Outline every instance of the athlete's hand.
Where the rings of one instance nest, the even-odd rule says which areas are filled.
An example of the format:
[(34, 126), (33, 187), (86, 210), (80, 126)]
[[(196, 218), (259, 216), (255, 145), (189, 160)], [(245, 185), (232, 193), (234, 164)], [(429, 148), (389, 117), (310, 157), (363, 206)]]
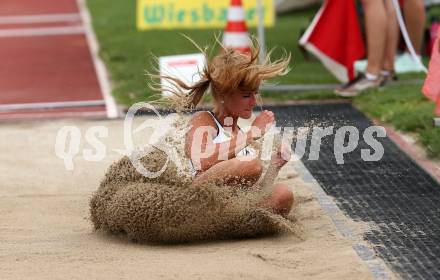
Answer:
[(269, 129), (274, 123), (275, 121), (274, 113), (270, 111), (266, 110), (265, 110), (256, 117), (252, 124), (252, 129), (255, 129), (260, 132), (260, 137), (262, 137)]
[(280, 168), (286, 164), (291, 158), (292, 154), (291, 146), (289, 144), (282, 142), (278, 147), (276, 151), (272, 154), (271, 163), (271, 164), (275, 164), (278, 168)]

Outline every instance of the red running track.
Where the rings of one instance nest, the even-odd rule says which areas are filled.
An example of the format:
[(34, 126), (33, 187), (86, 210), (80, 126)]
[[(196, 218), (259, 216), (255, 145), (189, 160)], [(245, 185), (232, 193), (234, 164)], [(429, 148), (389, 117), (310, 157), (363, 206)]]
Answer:
[(72, 13), (78, 13), (79, 11), (77, 4), (75, 0), (2, 0), (0, 3), (0, 16), (9, 16), (26, 15), (49, 14)]
[(109, 103), (104, 97), (86, 34), (86, 29), (82, 21), (76, 0), (1, 0), (0, 6), (0, 120), (26, 119), (68, 117), (106, 117)]

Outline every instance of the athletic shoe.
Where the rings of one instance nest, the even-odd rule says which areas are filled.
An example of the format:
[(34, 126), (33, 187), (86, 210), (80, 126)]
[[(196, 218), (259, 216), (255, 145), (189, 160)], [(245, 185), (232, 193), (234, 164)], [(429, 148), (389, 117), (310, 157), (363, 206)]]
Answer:
[(342, 97), (354, 97), (358, 95), (363, 91), (364, 91), (368, 89), (378, 88), (380, 86), (382, 82), (382, 78), (380, 77), (374, 80), (370, 80), (366, 78), (364, 74), (359, 74), (354, 80), (346, 84), (339, 88), (335, 89), (335, 94)]
[(423, 68), (416, 62), (408, 52), (405, 52), (405, 53), (398, 56), (395, 61), (395, 69), (396, 73), (402, 73), (419, 72), (423, 72)]
[(368, 60), (364, 59), (366, 60), (359, 60), (355, 61), (354, 66), (355, 72), (358, 73), (365, 73), (366, 71), (367, 66), (368, 64)]
[(398, 77), (395, 72), (396, 71), (389, 71), (388, 74), (384, 74), (382, 70), (381, 72), (381, 82), (379, 86), (381, 88), (385, 87), (388, 83), (393, 82), (394, 82), (398, 81)]
[[(412, 56), (407, 52), (404, 53), (396, 56), (394, 64), (395, 72), (398, 73), (423, 72), (423, 69), (417, 62), (413, 60)], [(368, 66), (368, 61), (366, 60), (359, 60), (354, 62), (354, 68), (356, 73), (362, 73), (366, 72), (367, 64)]]

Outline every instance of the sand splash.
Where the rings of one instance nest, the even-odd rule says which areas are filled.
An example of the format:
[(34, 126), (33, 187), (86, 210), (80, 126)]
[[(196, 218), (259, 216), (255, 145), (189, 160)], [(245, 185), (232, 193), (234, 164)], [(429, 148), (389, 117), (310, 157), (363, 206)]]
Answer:
[[(207, 185), (200, 187), (192, 186), (190, 173), (187, 168), (178, 168), (174, 162), (170, 161), (165, 171), (157, 178), (148, 178), (139, 173), (133, 165), (128, 157), (123, 157), (109, 168), (97, 191), (93, 196), (90, 202), (90, 211), (91, 219), (95, 229), (101, 229), (118, 234), (124, 234), (133, 241), (176, 243), (203, 240), (254, 237), (284, 232), (293, 233), (295, 229), (294, 222), (259, 206), (265, 194), (260, 188), (256, 187), (251, 190), (245, 190), (237, 186), (229, 186)], [(184, 138), (182, 134), (187, 123), (184, 117), (179, 117), (172, 126), (174, 130), (158, 142), (174, 147), (182, 163), (187, 161), (183, 154)], [(160, 170), (166, 161), (167, 154), (158, 148), (153, 148), (149, 154), (141, 158), (141, 162), (145, 168), (151, 171)]]

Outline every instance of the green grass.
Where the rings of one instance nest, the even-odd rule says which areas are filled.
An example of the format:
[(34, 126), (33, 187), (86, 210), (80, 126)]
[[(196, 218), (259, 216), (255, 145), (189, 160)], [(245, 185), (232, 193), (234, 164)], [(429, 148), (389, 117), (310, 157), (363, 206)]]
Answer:
[[(87, 3), (92, 15), (94, 28), (101, 47), (100, 55), (109, 69), (113, 85), (113, 94), (119, 104), (127, 106), (135, 102), (148, 100), (152, 96), (152, 92), (148, 89), (148, 80), (144, 71), (152, 71), (152, 55), (157, 56), (191, 53), (197, 52), (196, 48), (180, 34), (186, 34), (192, 38), (200, 45), (212, 45), (214, 41), (214, 36), (223, 30), (183, 30), (137, 31), (135, 24), (136, 0), (88, 0)], [(395, 126), (399, 130), (418, 133), (419, 139), (426, 147), (430, 155), (440, 158), (440, 129), (432, 128), (433, 104), (427, 101), (420, 92), (421, 84), (417, 85), (397, 85), (387, 88), (382, 91), (374, 91), (363, 94), (354, 100), (355, 105), (368, 115)], [(301, 29), (307, 26), (317, 9), (316, 7), (307, 10), (291, 13), (277, 17), (275, 27), (266, 29), (266, 41), (269, 49), (276, 47), (272, 57), (281, 57), (283, 49), (292, 54), (291, 67), (292, 71), (287, 75), (270, 82), (281, 84), (316, 84), (337, 83), (336, 79), (315, 59), (306, 60), (297, 45)], [(288, 93), (263, 93), (264, 99), (281, 102), (289, 100), (303, 100), (336, 99), (335, 95), (328, 91), (318, 92)], [(400, 75), (400, 80), (417, 79), (423, 79), (424, 75), (420, 74)], [(256, 35), (255, 30), (251, 28), (250, 33)]]
[[(100, 54), (109, 69), (114, 85), (114, 96), (120, 104), (128, 105), (134, 102), (148, 98), (151, 94), (147, 86), (147, 79), (144, 71), (151, 71), (152, 55), (158, 56), (191, 53), (198, 51), (181, 33), (188, 35), (201, 45), (214, 44), (214, 34), (218, 34), (224, 30), (169, 30), (137, 31), (135, 25), (135, 1), (88, 0), (87, 3), (93, 18), (93, 24), (101, 49)], [(275, 27), (266, 29), (266, 39), (269, 49), (276, 47), (272, 57), (280, 57), (284, 49), (292, 54), (291, 71), (288, 75), (278, 78), (272, 82), (283, 84), (324, 83), (335, 83), (336, 81), (330, 73), (316, 60), (306, 61), (297, 46), (301, 27), (306, 27), (308, 22), (313, 16), (316, 9), (310, 10), (278, 17)], [(251, 34), (256, 35), (255, 29), (250, 29)]]
[(413, 132), (417, 134), (420, 142), (425, 146), (429, 156), (440, 158), (440, 128), (433, 127), (434, 109), (434, 104), (425, 98), (421, 93), (421, 84), (413, 85), (401, 85), (391, 86), (382, 91), (377, 90), (366, 92), (354, 99), (354, 105), (371, 117), (378, 119), (382, 122), (390, 124), (400, 131), (409, 132)]

